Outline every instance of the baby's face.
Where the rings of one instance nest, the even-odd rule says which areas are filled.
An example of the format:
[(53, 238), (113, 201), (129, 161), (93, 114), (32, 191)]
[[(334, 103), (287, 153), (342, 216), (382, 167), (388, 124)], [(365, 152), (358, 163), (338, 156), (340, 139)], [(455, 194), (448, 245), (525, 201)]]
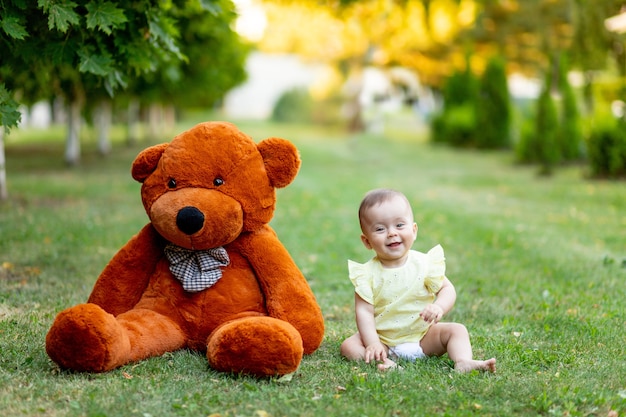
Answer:
[(362, 233), (361, 238), (366, 248), (374, 250), (383, 266), (391, 268), (402, 266), (406, 260), (409, 251), (416, 238), (417, 226), (414, 221), (410, 205), (403, 199), (399, 197), (394, 198), (372, 207), (365, 212), (362, 221)]

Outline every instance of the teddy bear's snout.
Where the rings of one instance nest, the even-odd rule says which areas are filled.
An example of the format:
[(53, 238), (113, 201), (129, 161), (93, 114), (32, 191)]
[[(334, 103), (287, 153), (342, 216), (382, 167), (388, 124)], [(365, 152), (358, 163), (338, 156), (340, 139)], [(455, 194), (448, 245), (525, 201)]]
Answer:
[(188, 206), (181, 209), (178, 213), (176, 219), (176, 224), (179, 229), (187, 235), (191, 235), (203, 228), (205, 218), (204, 214), (200, 210), (192, 206)]

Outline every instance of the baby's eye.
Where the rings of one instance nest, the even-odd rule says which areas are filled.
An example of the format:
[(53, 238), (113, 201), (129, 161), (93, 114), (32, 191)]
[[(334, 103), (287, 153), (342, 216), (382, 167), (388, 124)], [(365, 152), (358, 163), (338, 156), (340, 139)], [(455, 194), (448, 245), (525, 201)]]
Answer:
[(403, 228), (405, 225), (405, 223), (399, 223), (395, 226), (398, 228)]
[(384, 228), (382, 227), (376, 227), (375, 230), (375, 232), (383, 232), (384, 230)]

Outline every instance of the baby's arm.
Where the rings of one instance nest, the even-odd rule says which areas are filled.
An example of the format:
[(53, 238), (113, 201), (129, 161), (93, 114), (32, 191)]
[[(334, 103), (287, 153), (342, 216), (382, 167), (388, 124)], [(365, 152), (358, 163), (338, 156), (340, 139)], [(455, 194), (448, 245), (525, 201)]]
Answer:
[(384, 361), (387, 357), (387, 351), (382, 342), (381, 342), (376, 330), (374, 316), (374, 306), (362, 299), (359, 295), (355, 293), (355, 310), (357, 326), (362, 342), (365, 348), (364, 361), (368, 363), (373, 360), (378, 361)]
[(434, 302), (426, 307), (419, 315), (427, 322), (437, 323), (443, 316), (451, 310), (454, 305), (456, 298), (456, 292), (452, 283), (445, 277), (442, 286), (438, 293)]

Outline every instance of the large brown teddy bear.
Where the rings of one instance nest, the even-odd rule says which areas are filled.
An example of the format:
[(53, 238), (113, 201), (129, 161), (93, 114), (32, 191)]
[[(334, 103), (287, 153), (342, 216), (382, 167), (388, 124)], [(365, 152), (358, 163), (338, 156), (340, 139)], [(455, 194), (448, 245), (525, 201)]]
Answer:
[(206, 352), (209, 364), (214, 370), (261, 376), (284, 375), (297, 370), (304, 354), (313, 353), (322, 342), (324, 327), (321, 311), (305, 278), (268, 224), (275, 210), (275, 188), (286, 187), (295, 177), (301, 165), (297, 150), (288, 140), (273, 137), (257, 143), (230, 123), (207, 121), (177, 136), (169, 143), (153, 146), (141, 152), (132, 164), (132, 177), (142, 183), (141, 197), (150, 222), (115, 255), (100, 275), (87, 302), (64, 310), (56, 318), (46, 338), (46, 350), (50, 357), (63, 368), (80, 371), (104, 372), (125, 364), (184, 348)]

